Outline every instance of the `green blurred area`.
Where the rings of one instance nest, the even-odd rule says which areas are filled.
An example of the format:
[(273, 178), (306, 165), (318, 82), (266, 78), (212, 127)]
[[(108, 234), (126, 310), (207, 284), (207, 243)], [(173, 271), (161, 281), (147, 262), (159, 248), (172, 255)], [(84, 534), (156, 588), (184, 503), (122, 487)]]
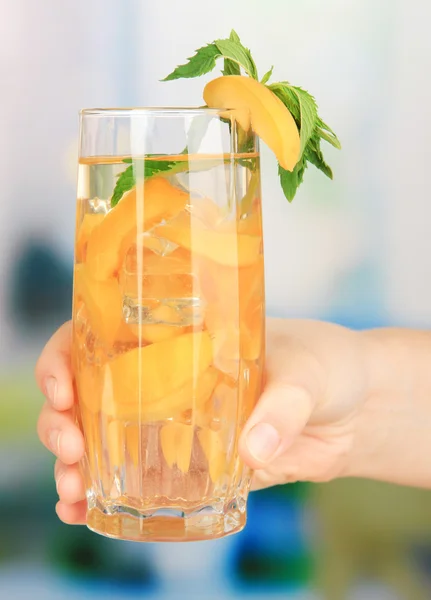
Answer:
[(0, 437), (2, 441), (15, 440), (19, 437), (27, 437), (29, 441), (35, 439), (35, 428), (38, 416), (44, 400), (43, 396), (36, 385), (33, 373), (30, 369), (6, 374), (0, 374)]

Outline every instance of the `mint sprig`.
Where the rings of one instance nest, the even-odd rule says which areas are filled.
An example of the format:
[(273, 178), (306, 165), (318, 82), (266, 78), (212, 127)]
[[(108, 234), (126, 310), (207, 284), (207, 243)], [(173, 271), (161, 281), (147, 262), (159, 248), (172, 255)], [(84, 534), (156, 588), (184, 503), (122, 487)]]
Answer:
[[(316, 102), (313, 96), (306, 91), (285, 81), (269, 84), (273, 71), (273, 66), (262, 78), (261, 83), (265, 85), (279, 98), (292, 114), (300, 134), (300, 154), (298, 162), (293, 171), (288, 171), (279, 166), (279, 174), (282, 188), (287, 199), (291, 202), (303, 180), (305, 171), (309, 164), (314, 165), (328, 177), (333, 178), (332, 170), (325, 161), (321, 148), (322, 140), (340, 150), (341, 145), (335, 133), (319, 116)], [(237, 33), (233, 29), (229, 38), (215, 41), (199, 49), (193, 57), (189, 58), (187, 63), (176, 68), (164, 81), (187, 77), (197, 77), (210, 72), (215, 68), (217, 59), (223, 57), (224, 61), (223, 75), (240, 75), (242, 71), (252, 78), (258, 80), (257, 68), (251, 54), (250, 50), (243, 46)]]

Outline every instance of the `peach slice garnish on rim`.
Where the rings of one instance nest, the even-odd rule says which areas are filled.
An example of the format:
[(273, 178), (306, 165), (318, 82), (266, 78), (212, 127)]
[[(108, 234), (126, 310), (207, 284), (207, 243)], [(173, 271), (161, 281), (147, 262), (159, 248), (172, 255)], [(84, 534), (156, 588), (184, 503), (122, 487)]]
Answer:
[[(298, 129), (294, 119), (289, 111), (280, 99), (264, 85), (249, 77), (238, 75), (231, 75), (217, 78), (209, 82), (204, 88), (203, 97), (208, 107), (217, 108), (233, 109), (233, 115), (243, 129), (247, 130), (250, 124), (252, 129), (269, 147), (274, 153), (281, 167), (292, 172), (300, 157), (300, 139)], [(243, 116), (247, 113), (240, 109), (247, 109), (250, 121)]]

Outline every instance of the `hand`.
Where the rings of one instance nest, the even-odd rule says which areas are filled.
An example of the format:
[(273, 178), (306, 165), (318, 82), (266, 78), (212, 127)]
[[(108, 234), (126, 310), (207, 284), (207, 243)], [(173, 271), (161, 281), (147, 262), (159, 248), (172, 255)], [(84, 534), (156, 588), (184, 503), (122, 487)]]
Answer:
[(46, 399), (38, 421), (38, 434), (41, 441), (57, 458), (54, 471), (59, 501), (56, 507), (56, 511), (60, 519), (67, 524), (85, 524), (86, 514), (85, 486), (78, 463), (84, 456), (84, 441), (82, 433), (75, 422), (73, 413), (74, 397), (72, 378), (70, 349), (71, 345), (71, 325), (69, 321), (57, 331), (46, 345), (40, 357), (36, 367), (36, 377), (38, 384)]
[(243, 460), (255, 470), (253, 490), (294, 481), (328, 481), (347, 472), (351, 452), (354, 445), (357, 419), (368, 396), (369, 384), (367, 357), (368, 345), (364, 335), (336, 325), (316, 321), (267, 319), (267, 334), (266, 385), (263, 393), (241, 436), (239, 449)]
[[(245, 428), (240, 440), (240, 452), (244, 461), (256, 470), (253, 485), (255, 489), (298, 480), (326, 481), (343, 473), (353, 442), (356, 418), (366, 395), (367, 385), (364, 345), (361, 335), (337, 326), (318, 322), (268, 319), (267, 324), (267, 357), (265, 390)], [(72, 382), (70, 353), (71, 337), (71, 324), (67, 323), (55, 333), (44, 349), (36, 367), (37, 382), (47, 399), (38, 421), (38, 434), (43, 444), (56, 455), (55, 477), (60, 500), (56, 508), (58, 516), (66, 523), (85, 524), (86, 505), (84, 484), (78, 464), (84, 453), (84, 439), (73, 417), (74, 396)]]

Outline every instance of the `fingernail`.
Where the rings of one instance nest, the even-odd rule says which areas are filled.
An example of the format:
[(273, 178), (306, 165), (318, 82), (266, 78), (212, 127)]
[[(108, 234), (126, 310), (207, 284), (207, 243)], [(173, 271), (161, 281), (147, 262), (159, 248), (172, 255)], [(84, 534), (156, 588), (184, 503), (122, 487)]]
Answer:
[(252, 428), (247, 435), (246, 442), (249, 451), (253, 456), (256, 459), (261, 462), (268, 462), (278, 449), (281, 442), (281, 437), (275, 428), (271, 425), (267, 423), (259, 423)]
[(61, 468), (56, 476), (56, 487), (57, 493), (59, 493), (58, 491), (59, 485), (66, 472), (66, 470)]
[(54, 452), (57, 456), (59, 455), (60, 445), (60, 436), (61, 434), (59, 430), (54, 430), (49, 433), (48, 442), (49, 440), (49, 445), (53, 453)]
[(45, 387), (45, 393), (47, 398), (52, 405), (55, 406), (56, 402), (57, 390), (57, 382), (56, 378), (52, 377), (49, 377), (46, 382)]

